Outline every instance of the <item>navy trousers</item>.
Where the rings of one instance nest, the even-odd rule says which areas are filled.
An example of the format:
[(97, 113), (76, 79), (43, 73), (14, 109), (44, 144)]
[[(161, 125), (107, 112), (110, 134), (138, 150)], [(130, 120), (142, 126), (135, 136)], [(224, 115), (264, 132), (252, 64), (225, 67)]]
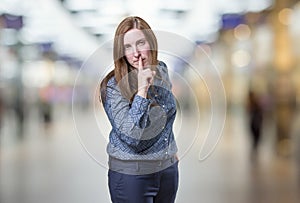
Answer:
[(111, 170), (108, 171), (108, 180), (109, 188), (111, 199), (113, 203), (174, 203), (178, 187), (178, 162), (176, 162), (164, 170), (149, 174), (141, 175), (130, 175), (118, 172)]

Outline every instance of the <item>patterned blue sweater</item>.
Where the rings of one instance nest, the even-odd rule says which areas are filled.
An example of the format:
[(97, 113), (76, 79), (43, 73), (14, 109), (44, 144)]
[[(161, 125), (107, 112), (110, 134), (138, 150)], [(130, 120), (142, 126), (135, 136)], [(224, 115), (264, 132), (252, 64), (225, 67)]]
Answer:
[(112, 127), (109, 137), (109, 142), (107, 148), (107, 153), (112, 157), (124, 160), (159, 160), (166, 159), (175, 155), (177, 151), (177, 147), (174, 136), (173, 129), (173, 125), (176, 114), (176, 105), (174, 96), (171, 91), (172, 85), (170, 81), (166, 64), (160, 61), (157, 67), (161, 78), (155, 78), (152, 87), (149, 88), (149, 98), (144, 98), (138, 95), (135, 95), (132, 103), (122, 95), (114, 77), (109, 80), (107, 84), (106, 95), (106, 99), (104, 103), (104, 108)]

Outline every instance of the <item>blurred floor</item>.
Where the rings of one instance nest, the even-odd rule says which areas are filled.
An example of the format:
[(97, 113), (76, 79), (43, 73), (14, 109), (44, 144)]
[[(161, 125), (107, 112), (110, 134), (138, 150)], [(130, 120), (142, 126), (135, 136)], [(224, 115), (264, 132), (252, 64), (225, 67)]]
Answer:
[[(16, 127), (12, 115), (5, 116), (4, 125), (1, 135), (0, 168), (0, 203), (63, 203), (70, 202), (74, 203), (91, 202), (97, 202), (106, 203), (110, 202), (107, 185), (107, 170), (92, 160), (82, 147), (76, 135), (71, 110), (67, 109), (57, 109), (52, 126), (46, 130), (38, 122), (37, 114), (33, 113), (27, 121), (23, 140), (14, 135)], [(261, 144), (259, 154), (256, 160), (250, 157), (250, 147), (245, 117), (241, 109), (228, 114), (223, 136), (213, 154), (207, 159), (203, 161), (198, 160), (201, 142), (199, 138), (181, 159), (180, 164), (180, 185), (178, 193), (177, 203), (196, 203), (200, 202), (211, 203), (251, 203), (255, 202), (272, 203), (295, 203), (300, 201), (298, 166), (294, 156), (282, 157), (276, 157), (273, 148), (274, 143), (272, 125), (268, 125), (264, 130), (264, 137)], [(178, 138), (179, 148), (184, 145), (184, 140), (191, 140), (190, 136), (194, 128), (187, 125), (182, 125), (180, 132), (186, 132)], [(94, 111), (82, 111), (79, 121), (91, 133), (97, 129), (90, 129), (90, 115), (94, 115)], [(98, 159), (105, 160), (107, 155), (103, 152)]]

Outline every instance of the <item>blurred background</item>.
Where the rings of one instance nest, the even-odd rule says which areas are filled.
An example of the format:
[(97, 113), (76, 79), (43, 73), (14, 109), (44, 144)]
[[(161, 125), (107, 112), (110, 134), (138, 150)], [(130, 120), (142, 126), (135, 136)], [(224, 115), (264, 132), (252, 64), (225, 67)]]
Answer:
[[(103, 110), (95, 98), (98, 83), (107, 67), (101, 66), (101, 62), (94, 68), (82, 70), (82, 65), (100, 46), (112, 39), (117, 25), (127, 15), (139, 15), (147, 21), (153, 29), (175, 33), (184, 37), (194, 44), (193, 48), (185, 48), (174, 46), (183, 58), (176, 58), (160, 52), (160, 56), (168, 64), (175, 94), (179, 102), (180, 111), (175, 126), (180, 158), (180, 182), (177, 203), (220, 202), (241, 203), (239, 202), (290, 203), (299, 202), (300, 194), (300, 25), (297, 21), (300, 17), (300, 2), (296, 0), (167, 0), (163, 1), (113, 0), (26, 0), (0, 0), (0, 203), (73, 202), (109, 202), (105, 149), (109, 127)], [(203, 73), (211, 66), (212, 61), (224, 85), (226, 97), (226, 118), (222, 136), (212, 154), (204, 160), (199, 159), (200, 150), (210, 123), (211, 113), (210, 92), (204, 85), (209, 82), (195, 76), (195, 71), (187, 64), (192, 63)], [(195, 136), (193, 120), (198, 117), (197, 112), (201, 113), (201, 124)], [(111, 57), (111, 45), (101, 50)], [(80, 79), (76, 80), (80, 71)]]

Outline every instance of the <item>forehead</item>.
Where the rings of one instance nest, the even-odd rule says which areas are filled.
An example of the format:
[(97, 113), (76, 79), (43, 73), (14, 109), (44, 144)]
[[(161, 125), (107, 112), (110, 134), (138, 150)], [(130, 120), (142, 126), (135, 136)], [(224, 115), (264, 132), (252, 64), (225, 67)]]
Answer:
[(145, 38), (145, 36), (143, 32), (141, 30), (137, 29), (132, 29), (128, 31), (124, 34), (124, 44), (129, 44), (134, 43), (139, 40), (143, 38)]

